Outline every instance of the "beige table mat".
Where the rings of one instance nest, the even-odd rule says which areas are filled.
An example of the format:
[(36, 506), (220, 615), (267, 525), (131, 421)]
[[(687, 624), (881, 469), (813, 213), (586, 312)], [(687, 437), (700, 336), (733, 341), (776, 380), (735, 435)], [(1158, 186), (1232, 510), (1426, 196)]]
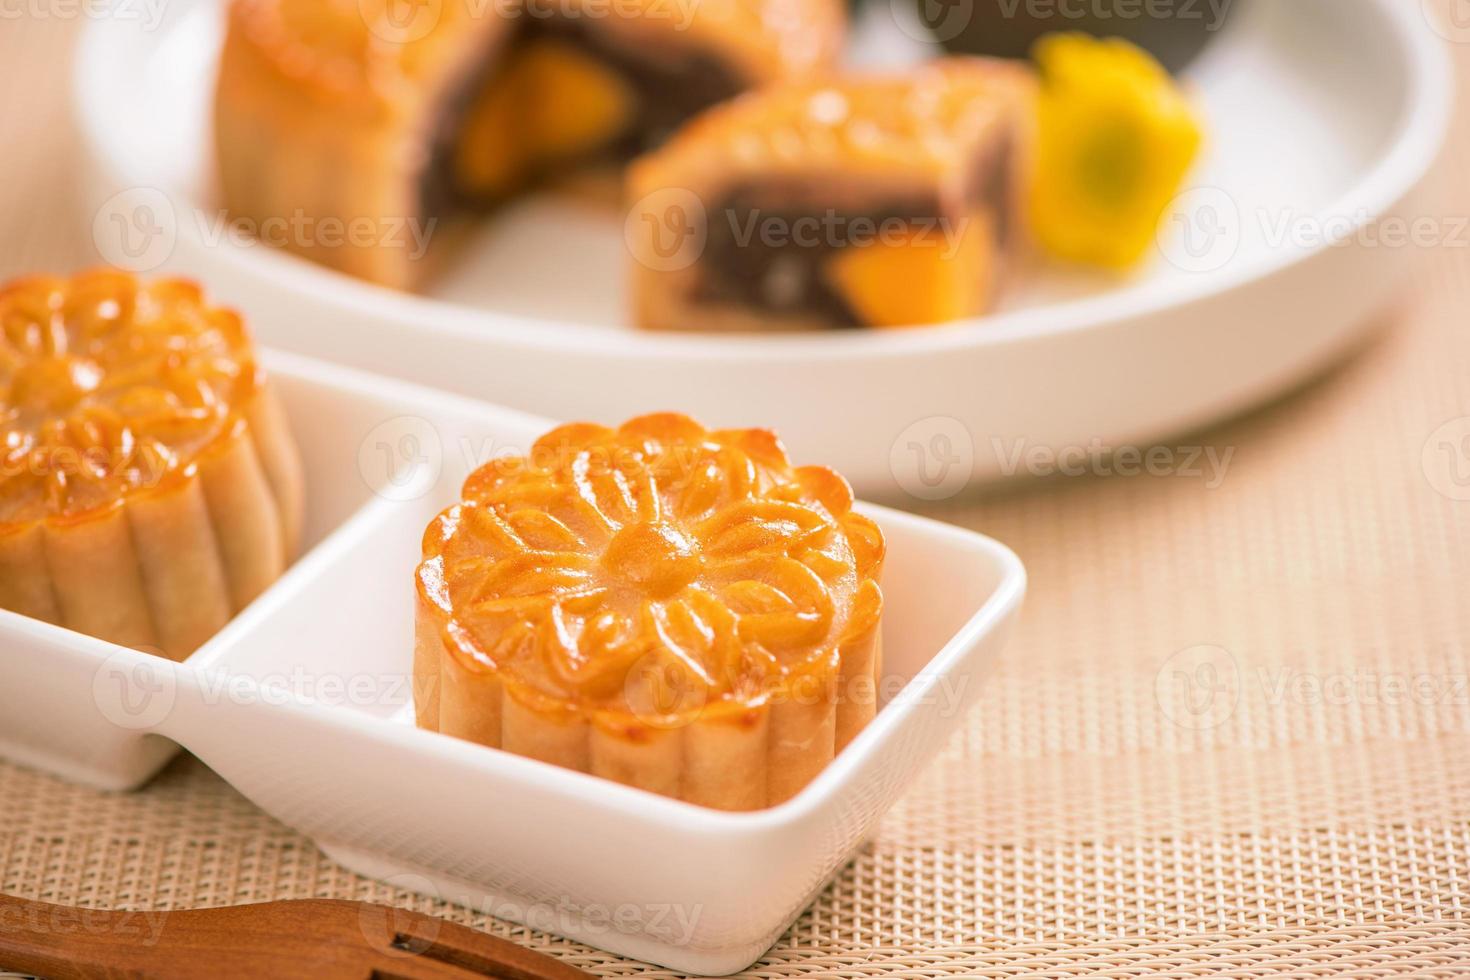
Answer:
[[(1259, 412), (1175, 445), (1181, 464), (1191, 443), (1232, 454), (1223, 481), (1187, 476), (1065, 477), (924, 510), (1008, 541), (1027, 562), (1033, 582), (1024, 624), (967, 726), (884, 822), (877, 838), (750, 974), (754, 976), (890, 977), (1264, 974), (1470, 976), (1470, 500), (1470, 446), (1449, 423), (1470, 416), (1470, 244), (1464, 237), (1419, 256), (1410, 288), (1371, 343), (1325, 379)], [(0, 763), (0, 890), (50, 901), (159, 910), (311, 895), (394, 901), (465, 921), (611, 976), (670, 974), (393, 890), (342, 870), (186, 755), (137, 795), (104, 795)], [(76, 142), (65, 119), (71, 20), (33, 16), (0, 21), (0, 274), (95, 262), (77, 192)], [(1444, 228), (1470, 214), (1470, 113), (1463, 113), (1445, 160)], [(1454, 51), (1462, 72), (1470, 69), (1470, 45)]]

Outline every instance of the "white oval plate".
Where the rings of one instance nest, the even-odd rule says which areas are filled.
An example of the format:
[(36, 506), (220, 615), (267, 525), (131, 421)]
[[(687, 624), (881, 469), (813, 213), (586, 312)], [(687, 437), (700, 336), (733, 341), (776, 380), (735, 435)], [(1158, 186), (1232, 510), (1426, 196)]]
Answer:
[[(94, 238), (106, 259), (140, 271), (159, 267), (192, 273), (249, 315), (263, 343), (407, 378), (549, 416), (615, 420), (655, 408), (684, 410), (714, 425), (768, 424), (783, 433), (797, 457), (829, 460), (869, 496), (938, 499), (980, 480), (1048, 469), (1048, 458), (1148, 442), (1242, 409), (1319, 370), (1361, 333), (1407, 267), (1414, 219), (1423, 217), (1423, 182), (1449, 121), (1452, 75), (1440, 37), (1418, 4), (1399, 0), (1263, 0), (1241, 5), (1189, 74), (1208, 119), (1209, 147), (1188, 191), (1164, 223), (1152, 262), (1123, 282), (1051, 274), (1031, 280), (1000, 312), (973, 321), (908, 331), (755, 337), (648, 334), (624, 326), (621, 278), (626, 260), (619, 218), (551, 197), (528, 200), (488, 224), (429, 297), (391, 292), (229, 235), (211, 195), (208, 109), (221, 26), (216, 0), (183, 0), (91, 22), (82, 39), (76, 73), (78, 117), (97, 172)], [(880, 4), (858, 33), (864, 61), (912, 58), (914, 47)]]

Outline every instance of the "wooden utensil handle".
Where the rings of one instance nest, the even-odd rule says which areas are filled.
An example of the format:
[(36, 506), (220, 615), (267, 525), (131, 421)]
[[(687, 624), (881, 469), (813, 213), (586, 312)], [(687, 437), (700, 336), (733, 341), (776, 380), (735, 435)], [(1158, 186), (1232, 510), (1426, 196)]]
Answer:
[(211, 980), (218, 976), (331, 980), (359, 980), (372, 976), (415, 978), (473, 975), (513, 980), (590, 980), (590, 973), (487, 933), (420, 913), (376, 904), (342, 900), (289, 900), (207, 909), (141, 912), (83, 909), (0, 895), (0, 967), (33, 973), (51, 980), (140, 980), (145, 977), (173, 980)]
[(119, 965), (117, 953), (157, 940), (157, 930), (154, 925), (164, 913), (121, 912), (63, 906), (0, 894), (0, 967), (28, 972), (53, 980), (86, 980), (127, 975), (109, 969), (109, 964)]

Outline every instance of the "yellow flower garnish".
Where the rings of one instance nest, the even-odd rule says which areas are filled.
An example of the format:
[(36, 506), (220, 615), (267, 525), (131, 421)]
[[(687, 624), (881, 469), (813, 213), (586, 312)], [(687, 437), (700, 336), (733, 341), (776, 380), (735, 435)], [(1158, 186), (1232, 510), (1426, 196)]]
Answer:
[(1041, 73), (1038, 144), (1030, 201), (1031, 222), (1039, 245), (1060, 259), (1122, 269), (1139, 261), (1153, 239), (1162, 211), (1177, 192), (1199, 148), (1202, 130), (1193, 111), (1167, 72), (1146, 52), (1120, 39), (1099, 40), (1082, 34), (1070, 33), (1042, 37), (1033, 52)]

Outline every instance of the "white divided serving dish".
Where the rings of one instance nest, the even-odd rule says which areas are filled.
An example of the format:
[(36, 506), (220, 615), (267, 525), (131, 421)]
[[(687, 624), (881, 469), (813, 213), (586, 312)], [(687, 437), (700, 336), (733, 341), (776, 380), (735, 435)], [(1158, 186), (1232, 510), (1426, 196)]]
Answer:
[(702, 974), (732, 973), (758, 959), (843, 863), (978, 697), (983, 673), (1004, 643), (1025, 591), (1025, 572), (1012, 552), (984, 536), (886, 509), (864, 507), (886, 534), (883, 706), (873, 722), (804, 791), (780, 806), (752, 813), (719, 813), (413, 727), (410, 690), (414, 569), (423, 530), (435, 513), (455, 500), (465, 473), (496, 454), (524, 450), (550, 423), (530, 416), (291, 355), (269, 352), (266, 359), (308, 463), (308, 551), (282, 579), (181, 665), (0, 611), (0, 753), (104, 788), (129, 788), (147, 779), (181, 743), (268, 812), (312, 837), (329, 855), (356, 871), (639, 959)]
[[(263, 343), (454, 390), (553, 417), (620, 417), (675, 407), (718, 425), (763, 424), (781, 429), (796, 455), (831, 462), (868, 497), (939, 497), (1015, 471), (1016, 449), (1138, 445), (1245, 408), (1320, 369), (1358, 337), (1390, 295), (1416, 250), (1405, 239), (1410, 222), (1434, 215), (1422, 185), (1449, 121), (1453, 82), (1440, 31), (1416, 0), (1261, 0), (1240, 4), (1187, 76), (1208, 121), (1204, 159), (1162, 227), (1157, 254), (1135, 275), (1119, 280), (1052, 274), (1033, 279), (995, 315), (937, 328), (779, 336), (647, 335), (625, 325), (623, 222), (553, 198), (530, 199), (491, 220), (430, 296), (395, 294), (227, 234), (211, 189), (209, 101), (221, 30), (218, 0), (179, 0), (161, 7), (162, 21), (115, 17), (94, 19), (83, 33), (76, 70), (78, 119), (96, 171), (96, 239), (103, 256), (132, 268), (167, 267), (197, 275), (224, 299), (247, 310)], [(929, 52), (891, 17), (907, 0), (877, 1), (858, 31), (856, 60), (901, 63)]]

